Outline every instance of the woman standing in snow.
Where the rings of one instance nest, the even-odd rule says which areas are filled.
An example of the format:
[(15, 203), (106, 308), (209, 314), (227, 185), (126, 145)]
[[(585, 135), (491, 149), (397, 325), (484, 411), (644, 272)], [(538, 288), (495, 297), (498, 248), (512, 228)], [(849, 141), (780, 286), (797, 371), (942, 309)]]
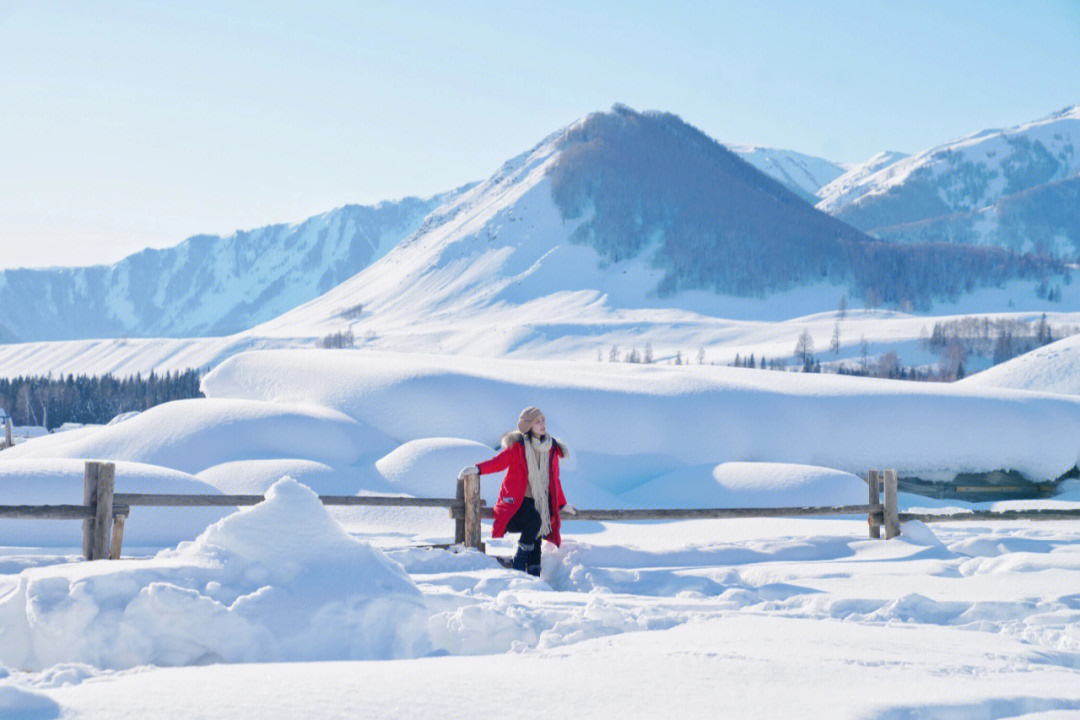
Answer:
[(538, 408), (531, 406), (521, 412), (517, 422), (517, 430), (508, 432), (502, 439), (503, 450), (493, 458), (461, 470), (459, 480), (469, 475), (486, 474), (507, 469), (494, 510), (493, 538), (500, 538), (508, 531), (521, 533), (512, 564), (513, 568), (536, 576), (540, 575), (541, 539), (547, 539), (557, 547), (561, 544), (560, 525), (560, 510), (574, 515), (577, 510), (566, 502), (559, 477), (559, 459), (567, 455), (567, 447), (546, 433), (545, 417)]

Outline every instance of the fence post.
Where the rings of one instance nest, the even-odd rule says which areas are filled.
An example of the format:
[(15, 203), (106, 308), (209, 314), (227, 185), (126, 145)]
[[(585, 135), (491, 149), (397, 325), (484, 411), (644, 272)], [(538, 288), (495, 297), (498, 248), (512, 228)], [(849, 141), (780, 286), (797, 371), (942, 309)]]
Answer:
[(109, 552), (109, 560), (115, 560), (120, 559), (125, 522), (127, 517), (122, 514), (116, 514), (114, 521), (111, 544)]
[[(868, 504), (872, 506), (880, 503), (880, 478), (877, 470), (873, 469), (868, 471), (867, 481), (868, 487)], [(869, 537), (872, 539), (880, 539), (880, 525), (875, 514), (872, 509), (868, 516), (869, 530)]]
[[(454, 544), (463, 544), (465, 541), (465, 518), (463, 512), (456, 515), (452, 510), (451, 517), (455, 518), (455, 529)], [(457, 479), (456, 494), (455, 496), (458, 501), (464, 502), (465, 496), (464, 483), (466, 482), (462, 479)]]
[(113, 522), (113, 504), (115, 465), (111, 463), (100, 463), (97, 475), (96, 511), (94, 524), (93, 555), (92, 560), (108, 559), (110, 547), (110, 533)]
[(900, 531), (898, 515), (897, 486), (897, 471), (893, 470), (884, 470), (884, 519), (886, 540), (900, 535)]
[[(94, 507), (96, 503), (99, 463), (87, 461), (84, 467), (84, 490), (83, 505)], [(83, 534), (82, 545), (83, 555), (86, 560), (93, 560), (93, 550), (95, 517), (88, 517), (83, 520)]]
[(485, 550), (481, 541), (481, 511), (480, 480), (478, 475), (467, 475), (464, 481), (464, 500), (465, 504), (464, 531), (464, 543), (465, 547)]

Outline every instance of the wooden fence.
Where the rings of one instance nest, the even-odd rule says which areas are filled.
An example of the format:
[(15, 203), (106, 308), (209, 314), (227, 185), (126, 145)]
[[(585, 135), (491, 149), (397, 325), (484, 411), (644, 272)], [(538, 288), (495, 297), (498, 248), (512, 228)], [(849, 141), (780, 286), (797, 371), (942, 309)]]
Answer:
[[(864, 505), (762, 508), (606, 509), (582, 510), (563, 517), (564, 521), (587, 520), (604, 521), (747, 518), (849, 515), (867, 515), (870, 538), (880, 538), (882, 526), (887, 539), (899, 536), (901, 521), (946, 522), (981, 520), (1056, 520), (1080, 518), (1080, 510), (1040, 510), (982, 511), (947, 514), (899, 513), (897, 505), (897, 475), (895, 470), (870, 470), (867, 477), (868, 502)], [(218, 506), (233, 507), (254, 505), (264, 500), (263, 495), (216, 495), (115, 493), (115, 467), (113, 463), (89, 461), (85, 463), (83, 505), (0, 505), (0, 518), (35, 519), (81, 519), (83, 523), (83, 554), (87, 560), (118, 559), (121, 553), (125, 520), (134, 506), (201, 507)], [(375, 496), (318, 496), (326, 506), (369, 506), (446, 507), (455, 523), (454, 543), (483, 551), (481, 520), (494, 517), (493, 511), (480, 496), (480, 478), (474, 475), (458, 481), (455, 498), (422, 498)]]

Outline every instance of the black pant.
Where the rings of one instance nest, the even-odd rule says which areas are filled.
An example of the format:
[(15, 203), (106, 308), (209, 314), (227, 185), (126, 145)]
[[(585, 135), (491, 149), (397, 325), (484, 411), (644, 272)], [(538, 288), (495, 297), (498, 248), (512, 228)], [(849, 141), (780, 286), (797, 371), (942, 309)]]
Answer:
[(542, 523), (541, 517), (535, 506), (533, 498), (525, 497), (517, 512), (509, 521), (506, 529), (510, 532), (520, 532), (520, 537), (518, 543), (521, 547), (519, 551), (524, 550), (528, 558), (527, 565), (539, 565), (541, 552), (540, 538), (538, 536)]

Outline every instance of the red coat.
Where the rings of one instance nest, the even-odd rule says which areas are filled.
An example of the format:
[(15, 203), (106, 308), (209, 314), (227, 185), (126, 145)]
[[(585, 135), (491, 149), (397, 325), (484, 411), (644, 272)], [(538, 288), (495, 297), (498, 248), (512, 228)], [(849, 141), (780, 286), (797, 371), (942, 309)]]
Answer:
[[(512, 431), (503, 440), (504, 449), (496, 456), (477, 465), (480, 475), (507, 469), (494, 510), (493, 538), (503, 537), (507, 524), (522, 505), (528, 485), (528, 476), (524, 446), (524, 435)], [(560, 525), (560, 510), (567, 502), (562, 490), (559, 473), (559, 459), (565, 455), (565, 447), (553, 439), (552, 446), (549, 456), (549, 490), (551, 533), (545, 537), (557, 546), (561, 544)]]

